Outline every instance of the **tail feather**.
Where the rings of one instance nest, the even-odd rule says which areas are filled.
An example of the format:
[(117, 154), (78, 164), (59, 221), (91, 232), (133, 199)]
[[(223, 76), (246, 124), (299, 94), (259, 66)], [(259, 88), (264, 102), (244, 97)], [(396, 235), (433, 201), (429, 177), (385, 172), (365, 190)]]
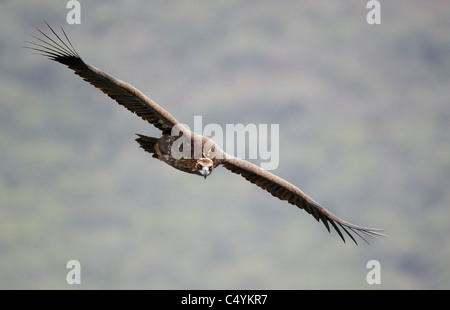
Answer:
[(159, 139), (158, 138), (150, 137), (144, 135), (136, 134), (139, 138), (136, 139), (140, 146), (142, 148), (146, 151), (153, 154), (154, 152), (155, 154), (155, 146)]

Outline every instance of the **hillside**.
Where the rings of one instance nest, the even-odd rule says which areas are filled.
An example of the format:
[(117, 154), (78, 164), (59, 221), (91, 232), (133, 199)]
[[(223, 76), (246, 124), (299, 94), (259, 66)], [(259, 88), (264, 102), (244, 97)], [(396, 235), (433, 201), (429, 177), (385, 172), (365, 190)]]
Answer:
[[(74, 289), (66, 283), (66, 263), (73, 258), (82, 263), (82, 289), (450, 289), (450, 245), (446, 238), (450, 233), (450, 105), (450, 6), (447, 1), (408, 1), (382, 2), (381, 25), (367, 25), (365, 1), (179, 1), (98, 1), (81, 4), (81, 25), (67, 25), (65, 1), (48, 0), (33, 4), (9, 0), (2, 2), (0, 37), (0, 237), (0, 289)], [(218, 169), (206, 180), (174, 170), (139, 149), (134, 134), (159, 135), (158, 131), (73, 74), (68, 69), (20, 47), (36, 27), (44, 29), (44, 20), (56, 27), (63, 26), (78, 52), (87, 62), (137, 87), (184, 123), (192, 126), (195, 114), (201, 116), (204, 124), (279, 124), (279, 166), (273, 172), (291, 182), (335, 214), (352, 223), (383, 228), (390, 238), (371, 241), (372, 245), (343, 243), (335, 232), (330, 233), (305, 212), (279, 200), (224, 169)], [(379, 260), (382, 272), (382, 285), (367, 285), (368, 260)]]

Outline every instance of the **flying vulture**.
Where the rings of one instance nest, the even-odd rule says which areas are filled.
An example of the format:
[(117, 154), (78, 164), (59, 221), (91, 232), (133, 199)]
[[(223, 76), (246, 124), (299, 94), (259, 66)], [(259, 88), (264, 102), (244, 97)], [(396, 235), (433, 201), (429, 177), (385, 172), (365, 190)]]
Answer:
[[(31, 49), (52, 60), (65, 65), (76, 74), (130, 111), (153, 125), (162, 132), (161, 137), (157, 138), (138, 134), (136, 140), (142, 148), (156, 158), (181, 171), (202, 176), (206, 179), (216, 167), (221, 166), (255, 184), (279, 199), (294, 205), (312, 215), (317, 221), (321, 221), (330, 233), (330, 224), (345, 243), (345, 233), (357, 244), (354, 234), (368, 243), (364, 236), (386, 236), (378, 229), (358, 226), (345, 221), (334, 215), (304, 193), (297, 187), (283, 179), (243, 159), (237, 158), (226, 153), (208, 137), (197, 135), (181, 125), (172, 115), (133, 86), (112, 76), (101, 70), (85, 62), (76, 51), (62, 27), (62, 34), (59, 35), (45, 22), (52, 34), (47, 34), (36, 28), (40, 35), (31, 35), (36, 41), (25, 41), (28, 45), (23, 47)], [(187, 147), (191, 147), (190, 156), (174, 156)]]

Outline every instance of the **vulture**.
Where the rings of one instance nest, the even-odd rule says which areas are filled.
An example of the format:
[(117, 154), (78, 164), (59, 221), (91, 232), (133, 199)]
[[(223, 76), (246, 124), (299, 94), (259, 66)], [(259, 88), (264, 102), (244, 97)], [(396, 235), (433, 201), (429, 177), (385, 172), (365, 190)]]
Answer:
[(36, 53), (47, 57), (52, 60), (65, 65), (84, 80), (100, 90), (119, 104), (154, 126), (161, 131), (161, 137), (151, 137), (139, 134), (136, 140), (140, 147), (157, 159), (181, 171), (206, 178), (219, 166), (241, 176), (269, 193), (273, 196), (306, 211), (318, 221), (322, 221), (328, 231), (332, 226), (344, 242), (346, 235), (357, 244), (356, 235), (369, 244), (365, 237), (387, 237), (378, 229), (360, 226), (349, 223), (336, 216), (304, 193), (297, 187), (280, 177), (261, 168), (246, 160), (238, 158), (226, 153), (210, 138), (196, 134), (180, 124), (171, 114), (140, 91), (131, 85), (85, 62), (76, 51), (63, 28), (59, 34), (45, 21), (50, 33), (46, 33), (37, 28), (38, 35), (27, 34), (35, 40), (26, 42), (25, 48), (31, 49)]

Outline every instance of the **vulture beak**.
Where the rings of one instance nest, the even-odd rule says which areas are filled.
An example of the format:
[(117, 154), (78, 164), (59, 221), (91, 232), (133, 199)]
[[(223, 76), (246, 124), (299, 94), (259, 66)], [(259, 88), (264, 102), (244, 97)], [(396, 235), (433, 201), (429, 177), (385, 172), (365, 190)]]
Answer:
[(210, 173), (210, 168), (205, 166), (206, 167), (203, 167), (200, 171), (200, 172), (204, 177), (205, 180), (206, 178)]

